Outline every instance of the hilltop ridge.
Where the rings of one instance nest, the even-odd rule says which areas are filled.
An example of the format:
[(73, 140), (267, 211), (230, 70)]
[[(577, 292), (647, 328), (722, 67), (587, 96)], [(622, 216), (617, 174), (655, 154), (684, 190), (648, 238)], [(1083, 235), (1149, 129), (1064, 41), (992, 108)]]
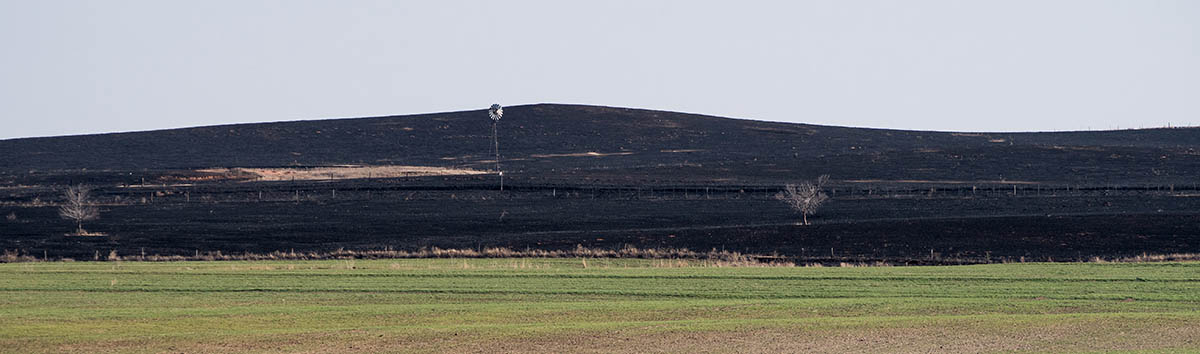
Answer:
[[(1200, 128), (1028, 133), (965, 133), (853, 128), (724, 118), (693, 114), (595, 106), (538, 104), (508, 107), (500, 126), (500, 147), (506, 168), (516, 174), (562, 178), (589, 176), (608, 181), (620, 176), (645, 180), (739, 181), (768, 183), (825, 173), (849, 180), (1013, 180), (1065, 183), (1103, 183), (1112, 184), (1179, 183), (1200, 168)], [(225, 125), (125, 133), (0, 140), (0, 170), (11, 174), (32, 170), (179, 170), (224, 167), (322, 166), (349, 164), (400, 165), (487, 169), (491, 162), (490, 121), (482, 110), (395, 116)]]

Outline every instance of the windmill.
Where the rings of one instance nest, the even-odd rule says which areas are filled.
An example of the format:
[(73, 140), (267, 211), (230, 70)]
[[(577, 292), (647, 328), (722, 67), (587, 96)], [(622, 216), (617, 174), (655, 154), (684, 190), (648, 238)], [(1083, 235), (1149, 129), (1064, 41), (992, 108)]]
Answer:
[(503, 115), (503, 108), (498, 104), (492, 104), (488, 111), (489, 116), (492, 121), (493, 131), (493, 136), (496, 167), (500, 180), (500, 190), (503, 190), (503, 173), (500, 164), (500, 157), (498, 141), (497, 126), (499, 121)]

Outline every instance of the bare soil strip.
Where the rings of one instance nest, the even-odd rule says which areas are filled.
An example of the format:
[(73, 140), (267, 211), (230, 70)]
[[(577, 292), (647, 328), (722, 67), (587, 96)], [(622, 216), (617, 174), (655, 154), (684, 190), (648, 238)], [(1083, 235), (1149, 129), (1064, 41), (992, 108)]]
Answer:
[(304, 180), (334, 180), (374, 178), (418, 177), (425, 176), (470, 175), (486, 174), (489, 172), (470, 169), (423, 166), (401, 166), (397, 165), (385, 166), (372, 166), (350, 165), (348, 166), (341, 166), (306, 168), (222, 168), (197, 170), (206, 173), (237, 174), (249, 173), (258, 176), (252, 181), (281, 181)]

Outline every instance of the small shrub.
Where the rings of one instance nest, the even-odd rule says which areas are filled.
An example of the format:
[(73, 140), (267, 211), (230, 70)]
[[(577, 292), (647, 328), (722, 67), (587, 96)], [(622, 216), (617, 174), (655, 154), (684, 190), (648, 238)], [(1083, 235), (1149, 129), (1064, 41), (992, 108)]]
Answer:
[(0, 263), (30, 262), (38, 261), (35, 257), (25, 254), (24, 255), (18, 250), (11, 250), (5, 249), (0, 257)]
[(1144, 262), (1171, 262), (1192, 261), (1196, 261), (1200, 260), (1200, 253), (1184, 253), (1162, 254), (1147, 254), (1143, 253), (1142, 255), (1131, 257), (1120, 258), (1113, 261), (1118, 262), (1135, 263)]

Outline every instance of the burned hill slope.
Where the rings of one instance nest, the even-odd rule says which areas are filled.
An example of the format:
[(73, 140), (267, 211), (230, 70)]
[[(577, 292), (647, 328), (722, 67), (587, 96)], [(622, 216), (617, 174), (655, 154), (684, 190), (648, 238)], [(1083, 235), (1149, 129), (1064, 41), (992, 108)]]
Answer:
[[(1184, 184), (1200, 170), (1200, 128), (1038, 133), (961, 133), (852, 128), (733, 119), (683, 113), (591, 106), (541, 104), (509, 107), (498, 129), (504, 169), (515, 176), (601, 181), (774, 183), (826, 173), (842, 180), (1025, 181), (1082, 184)], [(110, 171), (180, 170), (220, 167), (324, 166), (349, 164), (426, 166), (491, 169), (491, 124), (483, 110), (416, 115), (228, 125), (141, 132), (0, 140), (0, 170), (14, 177), (33, 171), (81, 170)]]

